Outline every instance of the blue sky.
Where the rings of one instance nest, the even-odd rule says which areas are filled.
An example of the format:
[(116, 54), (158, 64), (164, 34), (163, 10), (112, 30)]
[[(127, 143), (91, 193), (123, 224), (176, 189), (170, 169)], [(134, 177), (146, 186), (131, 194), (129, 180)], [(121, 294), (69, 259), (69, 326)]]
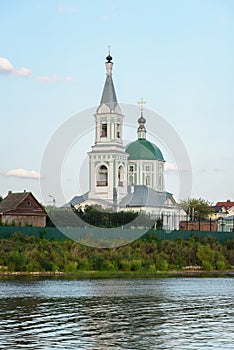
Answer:
[[(9, 190), (17, 191), (30, 190), (41, 200), (39, 178), (41, 159), (48, 142), (56, 129), (70, 117), (99, 103), (105, 77), (105, 68), (104, 64), (108, 45), (110, 45), (114, 63), (114, 81), (119, 101), (128, 104), (135, 104), (143, 96), (147, 102), (147, 107), (161, 115), (172, 125), (185, 145), (191, 161), (193, 172), (193, 185), (192, 196), (205, 198), (213, 202), (234, 198), (233, 176), (234, 172), (233, 134), (234, 124), (233, 112), (234, 108), (234, 1), (230, 0), (147, 0), (143, 2), (137, 1), (42, 1), (11, 0), (0, 3), (0, 95), (1, 141), (0, 194), (5, 196)], [(167, 180), (168, 188), (173, 191), (173, 177), (169, 174)], [(69, 193), (77, 194), (71, 181)], [(87, 143), (87, 152), (91, 146)], [(74, 168), (78, 166), (74, 160)]]

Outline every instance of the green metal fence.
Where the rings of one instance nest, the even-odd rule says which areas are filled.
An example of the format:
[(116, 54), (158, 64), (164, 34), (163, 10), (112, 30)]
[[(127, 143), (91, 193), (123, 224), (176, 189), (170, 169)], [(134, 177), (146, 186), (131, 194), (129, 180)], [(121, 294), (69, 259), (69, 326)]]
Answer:
[(88, 236), (95, 237), (95, 239), (107, 239), (111, 236), (112, 239), (124, 238), (129, 241), (132, 241), (142, 236), (142, 235), (147, 236), (153, 233), (156, 234), (158, 239), (161, 240), (189, 239), (191, 236), (204, 237), (212, 236), (220, 242), (226, 241), (230, 239), (234, 239), (234, 232), (218, 232), (196, 231), (191, 231), (185, 230), (168, 232), (164, 230), (149, 230), (146, 235), (144, 230), (136, 229), (128, 229), (116, 228), (112, 229), (96, 228), (95, 227), (89, 228), (66, 228), (61, 231), (57, 228), (51, 227), (27, 227), (5, 226), (0, 226), (0, 238), (9, 238), (12, 234), (17, 233), (24, 235), (31, 236), (43, 237), (49, 239), (66, 239), (70, 238), (81, 242), (83, 240)]
[(45, 237), (49, 239), (66, 239), (66, 238), (59, 229), (52, 227), (31, 227), (11, 226), (0, 226), (0, 238), (7, 238), (11, 236), (12, 234), (17, 233), (24, 235), (30, 236)]
[(218, 231), (213, 232), (208, 231), (182, 230), (168, 232), (163, 230), (157, 231), (149, 230), (148, 234), (152, 233), (156, 233), (159, 240), (171, 240), (182, 239), (187, 240), (191, 237), (193, 236), (200, 237), (207, 237), (211, 236), (215, 238), (216, 240), (220, 242), (224, 242), (230, 239), (234, 239), (234, 233), (232, 232), (216, 232)]

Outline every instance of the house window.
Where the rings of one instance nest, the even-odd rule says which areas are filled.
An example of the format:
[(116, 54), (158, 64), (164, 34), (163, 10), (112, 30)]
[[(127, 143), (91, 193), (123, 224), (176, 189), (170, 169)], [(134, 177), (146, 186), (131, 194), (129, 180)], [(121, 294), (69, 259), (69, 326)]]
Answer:
[(147, 165), (146, 167), (146, 171), (151, 171), (151, 166)]
[(123, 186), (124, 174), (124, 170), (123, 166), (120, 166), (118, 169), (118, 186)]
[(132, 185), (133, 185), (133, 176), (131, 174), (129, 177), (129, 184)]
[(146, 178), (146, 185), (149, 186), (150, 186), (150, 176), (147, 175)]
[(132, 165), (129, 166), (129, 171), (130, 173), (134, 171), (134, 166)]
[(29, 206), (31, 206), (31, 201), (28, 201), (27, 204)]
[(98, 170), (97, 175), (97, 186), (108, 186), (108, 170), (106, 166), (105, 165), (101, 165)]
[(120, 138), (120, 124), (117, 124), (117, 138)]
[(102, 123), (101, 126), (101, 137), (107, 137), (107, 123)]

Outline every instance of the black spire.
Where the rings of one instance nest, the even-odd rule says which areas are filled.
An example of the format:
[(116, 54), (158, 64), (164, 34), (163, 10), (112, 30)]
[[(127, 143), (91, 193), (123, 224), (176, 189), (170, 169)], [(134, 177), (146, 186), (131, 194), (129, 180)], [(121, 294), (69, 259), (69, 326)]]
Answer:
[(138, 128), (137, 132), (138, 134), (138, 139), (145, 139), (146, 137), (146, 130), (145, 126), (146, 120), (143, 115), (143, 113), (144, 107), (143, 107), (146, 102), (145, 102), (142, 97), (142, 99), (138, 103), (141, 107), (141, 115), (139, 119), (138, 120), (139, 125)]
[(110, 54), (110, 52), (106, 58), (106, 59), (109, 64), (112, 60), (112, 56)]
[(107, 62), (110, 63), (111, 62), (113, 64), (111, 61), (112, 61), (112, 56), (110, 54), (110, 46), (108, 46), (108, 54), (106, 58)]

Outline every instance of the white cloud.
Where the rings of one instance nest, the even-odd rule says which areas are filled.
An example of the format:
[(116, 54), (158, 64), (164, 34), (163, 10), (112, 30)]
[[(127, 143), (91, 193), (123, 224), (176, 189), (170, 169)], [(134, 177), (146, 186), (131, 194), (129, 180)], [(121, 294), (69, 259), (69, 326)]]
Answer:
[(70, 76), (68, 76), (63, 79), (68, 82), (74, 81), (72, 80), (74, 79)]
[(38, 79), (37, 80), (41, 82), (48, 82), (46, 83), (56, 82), (60, 80), (57, 76), (40, 76), (36, 78)]
[(206, 174), (219, 173), (223, 173), (227, 172), (227, 169), (220, 167), (216, 167), (218, 168), (212, 168), (214, 169), (208, 168), (201, 168), (197, 170), (199, 171), (197, 172)]
[(69, 82), (73, 81), (72, 77), (70, 76), (65, 77), (51, 76), (40, 76), (36, 78), (37, 80), (41, 82), (52, 83), (63, 81)]
[(22, 67), (18, 69), (14, 68), (13, 64), (6, 58), (4, 57), (0, 57), (0, 74), (9, 74), (24, 77), (30, 76), (32, 73), (30, 69), (25, 67)]
[(222, 173), (226, 172), (226, 169), (222, 168), (215, 168), (214, 167), (213, 172), (218, 173)]
[(0, 73), (6, 73), (10, 74), (11, 73), (14, 71), (14, 67), (13, 66), (9, 60), (3, 57), (0, 57)]
[(21, 67), (20, 69), (15, 71), (15, 74), (19, 76), (26, 77), (31, 75), (32, 74), (31, 70), (25, 67)]
[[(24, 66), (18, 69), (16, 69), (13, 65), (8, 59), (4, 57), (0, 57), (0, 74), (2, 74), (23, 77), (28, 77), (32, 75), (32, 71), (28, 68)], [(35, 79), (41, 82), (51, 83), (60, 82), (72, 82), (73, 78), (71, 76), (61, 77), (55, 75), (51, 76), (40, 76)]]
[(176, 164), (174, 163), (166, 162), (164, 168), (165, 172), (178, 172), (178, 168)]
[(178, 165), (175, 163), (166, 162), (164, 168), (164, 169), (166, 173), (173, 172), (187, 172), (192, 170), (187, 166), (189, 165)]
[(28, 170), (20, 168), (16, 169), (13, 169), (9, 170), (1, 175), (8, 177), (27, 178), (32, 179), (40, 179), (41, 176), (40, 175), (37, 171), (33, 170)]

